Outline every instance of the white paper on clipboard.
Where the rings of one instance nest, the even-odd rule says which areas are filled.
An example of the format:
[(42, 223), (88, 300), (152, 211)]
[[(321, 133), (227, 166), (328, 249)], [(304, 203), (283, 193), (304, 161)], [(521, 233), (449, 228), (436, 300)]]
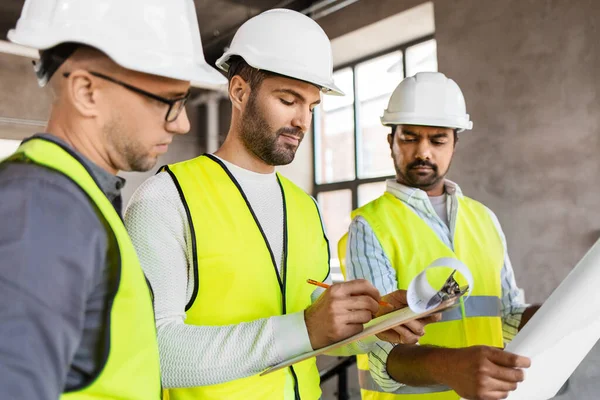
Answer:
[(453, 258), (440, 258), (433, 262), (410, 282), (407, 292), (408, 307), (397, 310), (374, 319), (364, 325), (363, 331), (346, 339), (317, 350), (302, 354), (282, 362), (264, 371), (261, 376), (271, 373), (294, 364), (341, 347), (348, 344), (382, 332), (391, 328), (444, 310), (453, 305), (460, 296), (444, 301), (440, 301), (427, 305), (434, 296), (438, 293), (439, 289), (435, 289), (431, 286), (426, 278), (426, 271), (432, 268), (448, 267), (457, 270), (467, 281), (469, 285), (469, 293), (473, 286), (472, 275), (466, 266), (458, 260)]
[(600, 337), (600, 239), (592, 247), (521, 331), (506, 348), (507, 351), (531, 358), (532, 363), (530, 368), (525, 370), (525, 381), (519, 384), (518, 388), (508, 396), (509, 400), (545, 400), (554, 397), (568, 378), (585, 357)]

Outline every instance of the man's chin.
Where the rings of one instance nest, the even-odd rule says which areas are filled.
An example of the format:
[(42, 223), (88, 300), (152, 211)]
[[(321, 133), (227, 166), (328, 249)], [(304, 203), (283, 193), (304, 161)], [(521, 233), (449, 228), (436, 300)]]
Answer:
[(295, 158), (296, 152), (298, 148), (297, 146), (287, 145), (283, 145), (279, 150), (276, 155), (271, 158), (276, 162), (272, 164), (276, 166), (280, 165), (281, 166), (290, 164)]
[(435, 186), (439, 181), (437, 177), (433, 179), (432, 179), (428, 177), (428, 179), (422, 179), (422, 177), (412, 177), (417, 179), (411, 179), (410, 184), (411, 182), (411, 186), (424, 190), (428, 190)]
[(141, 160), (137, 160), (134, 162), (130, 164), (130, 166), (129, 171), (134, 172), (146, 172), (152, 169), (157, 164), (158, 160), (158, 156), (149, 156)]
[(288, 165), (294, 161), (295, 155), (292, 155), (288, 157), (278, 157), (272, 160), (270, 161), (272, 162), (266, 162), (270, 165), (275, 166), (283, 166)]
[(408, 176), (411, 182), (415, 183), (413, 184), (423, 185), (428, 186), (426, 185), (431, 185), (436, 183), (438, 179), (437, 175), (431, 173), (429, 174), (409, 174)]

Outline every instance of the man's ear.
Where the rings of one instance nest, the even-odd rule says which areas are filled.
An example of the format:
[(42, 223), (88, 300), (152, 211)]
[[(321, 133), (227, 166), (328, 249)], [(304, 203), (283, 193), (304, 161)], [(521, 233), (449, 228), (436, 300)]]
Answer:
[(230, 99), (232, 103), (233, 107), (237, 108), (240, 111), (242, 111), (244, 103), (247, 99), (249, 95), (251, 90), (249, 85), (243, 78), (236, 74), (230, 81), (228, 90)]
[(394, 134), (393, 132), (389, 134), (388, 133), (387, 140), (389, 145), (390, 151), (390, 155), (393, 159), (393, 148)]
[[(89, 72), (82, 70), (76, 70), (69, 73), (63, 84), (62, 90), (75, 110), (77, 110), (83, 117), (93, 117), (97, 116), (99, 112), (98, 107), (98, 85)], [(56, 76), (56, 78), (62, 78), (62, 76)]]
[(392, 149), (395, 136), (397, 129), (398, 126), (396, 125), (392, 125), (391, 128), (391, 130), (387, 137), (387, 140), (390, 147), (390, 149)]

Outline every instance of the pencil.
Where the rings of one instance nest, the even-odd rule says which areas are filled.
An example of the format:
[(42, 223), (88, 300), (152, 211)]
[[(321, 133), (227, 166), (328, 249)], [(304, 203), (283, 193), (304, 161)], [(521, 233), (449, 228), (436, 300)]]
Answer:
[[(309, 279), (308, 278), (307, 283), (326, 289), (330, 287), (331, 286), (327, 284), (319, 281), (311, 280), (313, 279)], [(379, 303), (381, 306), (388, 307), (393, 307), (390, 303), (383, 301), (379, 301)]]

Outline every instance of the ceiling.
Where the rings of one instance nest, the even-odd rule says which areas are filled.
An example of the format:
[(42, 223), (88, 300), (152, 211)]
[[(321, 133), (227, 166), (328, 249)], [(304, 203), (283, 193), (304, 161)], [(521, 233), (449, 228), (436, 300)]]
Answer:
[[(323, 0), (193, 0), (196, 6), (205, 55), (208, 62), (213, 64), (223, 52), (224, 47), (228, 45), (238, 27), (249, 18), (265, 10), (272, 8), (287, 8), (301, 11), (317, 3), (323, 2)], [(20, 15), (24, 0), (1, 0), (0, 5), (0, 39), (5, 41), (8, 30), (13, 28)], [(335, 1), (327, 1), (323, 3), (335, 3)]]

